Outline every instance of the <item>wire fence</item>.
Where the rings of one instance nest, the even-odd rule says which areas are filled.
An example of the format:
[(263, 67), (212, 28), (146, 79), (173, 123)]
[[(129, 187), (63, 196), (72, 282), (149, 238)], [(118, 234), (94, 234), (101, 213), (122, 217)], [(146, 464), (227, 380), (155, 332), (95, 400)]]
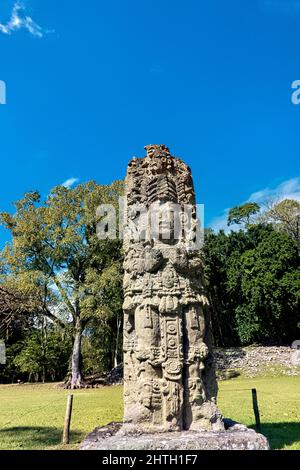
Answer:
[[(21, 419), (26, 416), (30, 414), (33, 414), (47, 408), (51, 405), (51, 406), (55, 403), (60, 402), (63, 400), (65, 404), (66, 398), (66, 396), (63, 396), (56, 400), (53, 400), (44, 405), (37, 408), (34, 407), (34, 406), (28, 410), (24, 413), (20, 415), (18, 415), (18, 419)], [(6, 427), (11, 424), (12, 424), (13, 420), (11, 420), (7, 422), (2, 426), (1, 425), (0, 430), (4, 429)]]
[[(18, 419), (21, 419), (30, 414), (33, 414), (45, 409), (52, 405), (60, 402), (64, 402), (65, 404), (66, 397), (65, 395), (55, 400), (53, 400), (44, 405), (37, 407), (34, 406), (32, 407), (24, 413), (20, 415), (18, 415)], [(224, 389), (223, 388), (222, 393), (226, 392), (235, 393), (248, 391), (246, 392), (254, 392), (252, 391), (257, 389), (249, 388), (243, 388), (241, 389)], [(13, 418), (11, 420), (7, 422), (2, 426), (1, 425), (0, 430), (4, 429), (5, 428), (13, 422)], [(261, 393), (267, 395), (272, 395), (272, 393), (259, 390), (260, 395)]]

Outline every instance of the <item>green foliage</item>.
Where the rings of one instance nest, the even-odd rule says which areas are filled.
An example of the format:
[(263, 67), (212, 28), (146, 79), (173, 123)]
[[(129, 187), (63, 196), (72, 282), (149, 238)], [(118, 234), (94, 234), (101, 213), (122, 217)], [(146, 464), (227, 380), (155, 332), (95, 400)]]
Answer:
[(283, 201), (274, 204), (263, 214), (262, 218), (269, 223), (271, 223), (275, 229), (282, 231), (286, 233), (299, 243), (300, 241), (300, 202), (295, 200), (285, 199)]
[[(62, 326), (72, 325), (74, 334), (80, 335), (93, 319), (106, 319), (118, 315), (121, 309), (122, 263), (121, 241), (117, 239), (112, 240), (108, 239), (102, 240), (97, 236), (97, 225), (101, 219), (97, 214), (97, 207), (102, 204), (111, 204), (117, 209), (118, 199), (124, 189), (121, 181), (106, 186), (98, 185), (94, 181), (76, 186), (73, 190), (58, 186), (53, 189), (44, 203), (37, 192), (26, 193), (23, 199), (17, 202), (15, 214), (1, 213), (2, 224), (12, 233), (12, 242), (6, 246), (2, 252), (1, 259), (5, 282), (13, 289), (17, 289), (30, 298), (36, 299), (35, 314), (45, 315)], [(76, 354), (79, 369), (79, 355)]]
[(235, 207), (231, 209), (230, 210), (228, 216), (227, 223), (228, 225), (246, 223), (244, 224), (249, 225), (252, 216), (256, 214), (260, 211), (260, 207), (257, 203), (253, 203), (249, 202), (251, 203), (246, 203), (240, 206)]
[[(111, 283), (119, 280), (120, 240), (99, 240), (96, 233), (96, 227), (99, 220), (96, 214), (97, 208), (100, 204), (109, 203), (117, 205), (118, 197), (122, 190), (122, 184), (117, 182), (110, 186), (101, 186), (91, 182), (77, 186), (74, 190), (59, 186), (53, 189), (45, 203), (41, 203), (38, 193), (26, 193), (24, 198), (16, 203), (16, 212), (14, 216), (7, 213), (1, 213), (2, 223), (11, 231), (13, 238), (12, 242), (2, 251), (2, 259), (10, 274), (18, 281), (19, 289), (28, 294), (32, 293), (40, 299), (42, 305), (55, 301), (64, 303), (73, 319), (80, 315), (86, 323), (94, 312), (86, 298), (94, 296), (98, 286), (106, 280)], [(99, 299), (103, 297), (101, 292), (97, 296), (97, 307), (101, 310)], [(98, 281), (101, 276), (103, 281)]]
[(21, 380), (25, 378), (16, 365), (14, 359), (20, 352), (22, 348), (22, 341), (17, 341), (12, 344), (6, 346), (6, 365), (0, 365), (0, 383), (10, 383), (14, 382), (19, 379)]
[(21, 349), (14, 359), (14, 364), (20, 372), (28, 374), (29, 378), (38, 381), (40, 377), (41, 381), (49, 380), (62, 380), (66, 375), (68, 368), (72, 345), (69, 337), (64, 337), (63, 333), (56, 330), (36, 330), (29, 335), (21, 344)]
[[(237, 266), (232, 266), (228, 272), (228, 286), (232, 296), (241, 295), (240, 302), (235, 311), (236, 326), (241, 343), (246, 345), (251, 342), (272, 341), (279, 343), (290, 341), (294, 339), (299, 321), (298, 313), (299, 303), (299, 275), (299, 257), (297, 247), (293, 241), (285, 234), (271, 231), (256, 247), (246, 251), (241, 255)], [(286, 283), (288, 277), (292, 284)]]
[(83, 360), (83, 369), (86, 374), (97, 374), (109, 371), (118, 363), (123, 362), (122, 345), (122, 323), (123, 316), (121, 310), (118, 316), (112, 315), (100, 321), (96, 319), (91, 322), (87, 331), (87, 335), (84, 339), (82, 348)]
[(212, 303), (214, 335), (217, 345), (227, 345), (250, 344), (254, 342), (271, 343), (288, 343), (293, 341), (300, 333), (299, 303), (300, 299), (299, 266), (299, 253), (297, 245), (287, 234), (275, 231), (270, 225), (256, 225), (249, 227), (247, 231), (232, 232), (227, 235), (223, 232), (216, 234), (211, 233), (207, 236), (204, 250), (205, 254), (210, 298)]
[(112, 369), (112, 359), (113, 351), (110, 349), (113, 345), (114, 336), (110, 330), (108, 325), (104, 324), (102, 327), (94, 328), (94, 327), (90, 329), (90, 335), (83, 338), (82, 348), (83, 370), (84, 376), (97, 375), (101, 375)]

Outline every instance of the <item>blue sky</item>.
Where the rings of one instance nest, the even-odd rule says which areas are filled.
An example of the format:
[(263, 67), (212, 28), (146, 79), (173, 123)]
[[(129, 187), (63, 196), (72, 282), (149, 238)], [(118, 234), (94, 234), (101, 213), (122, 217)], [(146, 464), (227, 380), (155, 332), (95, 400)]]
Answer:
[[(12, 0), (0, 0), (0, 79), (6, 82), (8, 102), (0, 107), (1, 210), (12, 210), (12, 202), (20, 198), (25, 191), (38, 189), (42, 195), (47, 195), (51, 187), (71, 179), (82, 181), (94, 179), (100, 183), (107, 183), (124, 177), (127, 163), (131, 156), (144, 156), (144, 144), (163, 143), (169, 146), (172, 153), (183, 158), (192, 167), (198, 202), (205, 204), (206, 224), (218, 228), (224, 224), (224, 210), (251, 199), (262, 201), (266, 196), (285, 195), (300, 198), (299, 159), (300, 107), (291, 103), (291, 83), (300, 78), (300, 0), (188, 0), (184, 2), (177, 0), (27, 0), (20, 4)], [(6, 235), (2, 230), (0, 240), (1, 244), (6, 240)]]

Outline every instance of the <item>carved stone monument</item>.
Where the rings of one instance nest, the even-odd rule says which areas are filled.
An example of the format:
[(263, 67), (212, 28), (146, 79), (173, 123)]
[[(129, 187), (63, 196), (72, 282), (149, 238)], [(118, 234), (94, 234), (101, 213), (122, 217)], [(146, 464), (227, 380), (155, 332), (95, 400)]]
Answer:
[[(128, 219), (124, 239), (125, 260), (124, 265), (124, 393), (125, 408), (124, 421), (146, 432), (210, 429), (220, 429), (222, 425), (221, 416), (216, 406), (217, 387), (212, 358), (209, 322), (201, 256), (195, 248), (198, 227), (192, 178), (190, 169), (182, 160), (173, 157), (165, 145), (148, 145), (146, 157), (139, 159), (135, 158), (129, 163), (126, 180), (127, 213)], [(185, 225), (180, 222), (186, 215)], [(131, 229), (130, 224), (134, 219), (135, 223)]]
[(213, 358), (208, 299), (206, 295), (203, 263), (198, 245), (199, 233), (192, 176), (189, 167), (181, 160), (172, 156), (165, 145), (148, 145), (145, 158), (134, 158), (129, 162), (126, 180), (126, 192), (124, 242), (124, 414), (123, 423), (113, 423), (95, 429), (82, 444), (81, 449), (123, 450), (138, 449), (150, 450), (225, 449), (268, 449), (268, 443), (265, 437), (239, 424), (223, 419), (216, 405), (217, 389)]

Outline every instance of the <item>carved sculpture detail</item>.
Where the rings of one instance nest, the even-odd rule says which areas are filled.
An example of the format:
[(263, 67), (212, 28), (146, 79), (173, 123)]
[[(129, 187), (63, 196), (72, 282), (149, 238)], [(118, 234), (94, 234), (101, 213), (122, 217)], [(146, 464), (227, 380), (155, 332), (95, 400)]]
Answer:
[[(197, 224), (193, 183), (190, 169), (183, 161), (172, 156), (165, 145), (150, 145), (146, 147), (147, 155), (143, 159), (133, 158), (127, 167), (126, 188), (128, 226), (137, 217), (143, 218), (138, 208), (143, 205), (148, 209), (153, 206), (172, 220), (172, 204), (180, 205), (183, 215), (185, 205), (191, 206), (192, 220), (190, 232), (176, 239), (172, 230), (172, 222), (167, 228), (162, 221), (156, 234), (146, 237), (134, 233), (129, 229), (125, 231), (124, 240), (125, 259), (124, 264), (124, 395), (125, 405), (124, 424), (146, 432), (188, 429), (192, 430), (222, 428), (221, 416), (216, 405), (217, 388), (212, 358), (207, 299), (203, 276), (203, 265), (200, 252), (190, 249), (190, 244), (193, 240)], [(145, 235), (151, 222), (145, 213), (143, 225)]]

